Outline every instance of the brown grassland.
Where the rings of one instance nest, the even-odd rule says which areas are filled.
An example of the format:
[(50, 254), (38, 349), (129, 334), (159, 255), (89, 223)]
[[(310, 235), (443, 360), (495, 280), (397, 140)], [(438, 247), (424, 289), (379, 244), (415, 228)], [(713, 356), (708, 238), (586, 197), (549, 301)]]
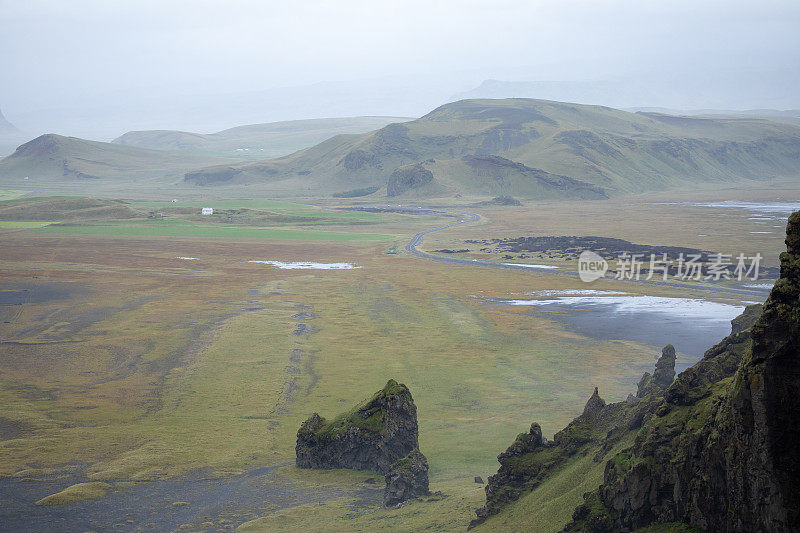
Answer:
[[(583, 288), (577, 278), (442, 264), (410, 256), (401, 249), (415, 232), (453, 219), (391, 215), (365, 225), (326, 224), (324, 230), (369, 233), (391, 237), (363, 242), (65, 234), (44, 234), (22, 227), (0, 227), (0, 292), (24, 294), (22, 305), (0, 306), (0, 422), (5, 433), (0, 441), (0, 476), (33, 478), (58, 472), (81, 472), (88, 482), (126, 482), (171, 478), (205, 467), (219, 477), (266, 465), (282, 465), (293, 461), (296, 429), (313, 410), (327, 416), (345, 410), (393, 378), (409, 386), (419, 410), (421, 448), (431, 464), (431, 488), (448, 496), (431, 502), (415, 502), (400, 509), (380, 510), (375, 502), (359, 502), (355, 495), (369, 474), (341, 475), (282, 468), (280, 474), (300, 486), (332, 486), (352, 496), (275, 511), (246, 527), (256, 529), (335, 530), (393, 528), (399, 519), (411, 529), (461, 529), (484, 499), (482, 487), (471, 480), (496, 471), (496, 455), (535, 420), (549, 437), (578, 414), (595, 385), (608, 402), (624, 399), (644, 371), (650, 370), (659, 347), (630, 342), (593, 340), (568, 330), (557, 321), (526, 313), (524, 308), (490, 306), (474, 296), (499, 296), (544, 289)], [(530, 204), (522, 208), (470, 207), (482, 220), (426, 237), (423, 250), (459, 246), (464, 240), (527, 235), (606, 235), (641, 243), (690, 246), (733, 253), (761, 252), (772, 265), (782, 247), (782, 229), (766, 230), (743, 211), (647, 204), (665, 199), (645, 196), (607, 201)], [(591, 287), (662, 296), (709, 297), (695, 289), (600, 280)], [(247, 260), (354, 262), (362, 268), (351, 270), (284, 270)], [(797, 189), (726, 191), (731, 200), (797, 198)], [(572, 510), (583, 488), (603, 472), (583, 473), (563, 507)], [(703, 197), (675, 194), (668, 201), (703, 201)], [(384, 253), (396, 245), (398, 254)]]

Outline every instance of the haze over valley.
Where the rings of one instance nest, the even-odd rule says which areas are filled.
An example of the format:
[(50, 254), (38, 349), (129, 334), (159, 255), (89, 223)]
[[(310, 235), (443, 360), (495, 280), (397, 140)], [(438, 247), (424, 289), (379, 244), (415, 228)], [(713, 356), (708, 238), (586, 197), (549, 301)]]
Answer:
[(800, 411), (800, 97), (800, 7), (796, 2), (458, 1), (154, 2), (0, 2), (5, 29), (0, 35), (0, 525), (2, 531), (284, 531), (788, 532), (800, 529), (800, 456), (792, 434)]

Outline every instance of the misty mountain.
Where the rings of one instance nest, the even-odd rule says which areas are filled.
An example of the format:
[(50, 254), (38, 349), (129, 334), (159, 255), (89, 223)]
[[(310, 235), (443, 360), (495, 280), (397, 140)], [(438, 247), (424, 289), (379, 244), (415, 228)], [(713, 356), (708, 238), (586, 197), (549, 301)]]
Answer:
[(256, 124), (236, 127), (211, 134), (206, 134), (169, 130), (150, 130), (129, 132), (111, 141), (116, 144), (161, 150), (172, 150), (257, 159), (271, 158), (289, 154), (301, 149), (317, 144), (337, 134), (350, 133), (362, 133), (378, 129), (390, 123), (406, 121), (412, 119), (399, 117), (349, 117), (345, 118), (314, 119)]
[(795, 87), (800, 80), (800, 73), (785, 69), (764, 69), (757, 72), (741, 68), (729, 68), (706, 72), (644, 72), (637, 76), (624, 76), (611, 79), (512, 81), (493, 79), (487, 79), (472, 89), (452, 95), (451, 101), (465, 99), (479, 99), (528, 98), (575, 102), (621, 108), (643, 108), (656, 106), (671, 110), (680, 110), (679, 114), (699, 114), (683, 110), (708, 110), (712, 114), (721, 114), (723, 110), (772, 109), (796, 109), (800, 104)]
[(217, 166), (187, 173), (185, 183), (206, 186), (249, 184), (269, 190), (295, 190), (313, 194), (327, 194), (378, 186), (377, 195), (429, 197), (457, 194), (512, 195), (533, 198), (594, 198), (678, 187), (704, 186), (709, 183), (796, 176), (800, 168), (800, 129), (766, 120), (743, 118), (696, 118), (650, 113), (633, 113), (604, 107), (525, 99), (467, 100), (443, 105), (419, 119), (360, 135), (341, 135), (286, 157), (261, 162)]
[(425, 85), (420, 85), (416, 79), (376, 79), (372, 80), (337, 81), (246, 91), (227, 91), (177, 94), (170, 90), (146, 92), (131, 90), (120, 95), (65, 99), (55, 104), (15, 109), (16, 122), (23, 130), (36, 133), (53, 132), (105, 140), (115, 139), (125, 132), (147, 130), (174, 130), (209, 133), (229, 128), (236, 125), (333, 117), (380, 116), (418, 117), (445, 100), (461, 84), (438, 84), (427, 79)]
[(51, 134), (46, 134), (19, 146), (14, 153), (0, 161), (0, 178), (3, 184), (16, 183), (27, 179), (29, 185), (73, 181), (91, 182), (97, 180), (110, 180), (130, 183), (158, 178), (169, 178), (162, 181), (169, 183), (186, 171), (204, 165), (232, 161), (224, 158), (176, 152), (160, 151), (81, 139)]
[(0, 135), (11, 134), (15, 134), (19, 132), (17, 128), (6, 119), (1, 110), (0, 111)]
[(678, 110), (666, 108), (662, 108), (641, 107), (626, 109), (629, 111), (635, 112), (656, 113), (674, 115), (681, 115), (692, 116), (702, 118), (761, 118), (800, 127), (800, 109), (781, 110), (765, 109), (739, 110), (707, 109)]

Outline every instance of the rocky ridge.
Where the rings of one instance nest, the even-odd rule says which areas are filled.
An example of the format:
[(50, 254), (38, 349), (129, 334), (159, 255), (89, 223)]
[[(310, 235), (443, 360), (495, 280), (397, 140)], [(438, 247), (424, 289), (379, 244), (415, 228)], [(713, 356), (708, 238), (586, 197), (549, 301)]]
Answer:
[[(596, 389), (587, 402), (582, 414), (554, 436), (553, 442), (549, 442), (541, 436), (541, 428), (535, 422), (528, 433), (519, 435), (514, 443), (497, 458), (501, 465), (497, 474), (490, 476), (486, 489), (487, 498), (486, 505), (476, 511), (477, 518), (471, 523), (471, 527), (479, 525), (525, 494), (535, 489), (566, 462), (575, 456), (592, 454), (595, 462), (607, 461), (607, 465), (619, 463), (620, 457), (610, 452), (627, 436), (641, 432), (664, 414), (664, 407), (668, 397), (678, 402), (685, 402), (704, 395), (695, 389), (713, 382), (721, 376), (733, 374), (743, 354), (750, 346), (750, 328), (758, 316), (761, 306), (754, 304), (732, 322), (734, 333), (706, 353), (703, 360), (693, 367), (685, 371), (673, 382), (675, 359), (674, 347), (667, 345), (656, 363), (653, 374), (646, 372), (642, 377), (637, 395), (630, 395), (624, 402), (606, 403)], [(604, 522), (591, 514), (598, 506), (599, 497), (593, 493), (587, 495), (587, 502), (576, 511), (570, 531), (621, 531), (608, 522)], [(591, 523), (599, 523), (598, 529), (592, 529)]]
[[(706, 352), (700, 361), (674, 379), (674, 349), (665, 347), (652, 375), (644, 373), (636, 396), (631, 395), (624, 402), (601, 405), (599, 395), (594, 393), (583, 413), (554, 437), (553, 444), (544, 440), (536, 423), (499, 457), (500, 471), (488, 481), (486, 506), (478, 510), (475, 526), (540, 484), (574, 453), (594, 453), (594, 460), (606, 462), (601, 486), (584, 495), (584, 503), (576, 508), (564, 532), (627, 532), (664, 524), (683, 530), (734, 532), (800, 532), (800, 449), (793, 438), (800, 411), (800, 211), (789, 217), (786, 241), (787, 251), (781, 255), (780, 276), (764, 306), (752, 305), (732, 321), (731, 334)], [(634, 442), (620, 450), (621, 443)]]

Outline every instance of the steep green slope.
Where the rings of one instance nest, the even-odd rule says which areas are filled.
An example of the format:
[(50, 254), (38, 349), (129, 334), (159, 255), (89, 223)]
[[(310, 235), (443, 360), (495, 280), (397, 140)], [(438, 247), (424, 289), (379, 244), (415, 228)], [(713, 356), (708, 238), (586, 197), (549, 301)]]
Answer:
[[(558, 532), (573, 518), (579, 522), (569, 527), (576, 531), (612, 532), (620, 530), (600, 517), (598, 525), (585, 517), (603, 506), (591, 497), (584, 502), (584, 495), (596, 489), (614, 468), (629, 468), (637, 462), (630, 451), (652, 427), (667, 426), (672, 435), (685, 429), (683, 425), (675, 422), (676, 415), (683, 420), (689, 411), (686, 407), (671, 415), (666, 407), (670, 397), (681, 391), (705, 408), (718, 402), (720, 386), (716, 382), (729, 383), (743, 355), (751, 347), (750, 330), (762, 307), (754, 304), (733, 321), (733, 333), (707, 352), (701, 361), (681, 374), (675, 382), (666, 386), (646, 372), (640, 383), (638, 392), (623, 402), (607, 404), (599, 397), (597, 390), (587, 403), (584, 413), (555, 435), (552, 443), (539, 440), (538, 445), (519, 446), (530, 437), (521, 434), (508, 450), (498, 457), (502, 468), (488, 480), (486, 505), (477, 511), (477, 519), (472, 523), (487, 531), (504, 530), (511, 531), (530, 530)], [(667, 369), (670, 376), (674, 368), (674, 349), (668, 346), (656, 366), (656, 371)], [(708, 423), (708, 416), (695, 414), (688, 417), (690, 428), (686, 431), (695, 431)]]
[(14, 153), (0, 161), (0, 183), (19, 183), (25, 180), (26, 184), (35, 186), (50, 182), (105, 180), (115, 180), (135, 183), (141, 180), (157, 179), (164, 183), (172, 183), (190, 168), (227, 161), (223, 158), (175, 152), (152, 150), (50, 134), (46, 134), (19, 146)]
[[(283, 189), (301, 188), (321, 194), (372, 186), (386, 187), (396, 170), (411, 165), (421, 165), (434, 176), (402, 191), (401, 196), (435, 196), (458, 193), (525, 196), (530, 198), (589, 197), (587, 191), (594, 187), (593, 197), (738, 180), (798, 175), (800, 171), (800, 129), (766, 120), (693, 118), (647, 113), (631, 113), (610, 108), (527, 99), (467, 100), (447, 104), (416, 120), (400, 124), (392, 124), (369, 134), (335, 137), (316, 146), (279, 159), (206, 169), (186, 174), (185, 182), (198, 185), (217, 185), (243, 183)], [(539, 180), (559, 182), (558, 187)], [(374, 194), (385, 195), (386, 188)]]
[(674, 348), (666, 347), (653, 375), (645, 372), (636, 395), (623, 402), (606, 405), (595, 392), (582, 414), (554, 437), (554, 442), (545, 442), (536, 423), (497, 458), (502, 466), (486, 487), (486, 505), (477, 511), (473, 524), (489, 530), (529, 530), (602, 533), (621, 531), (797, 531), (800, 526), (800, 449), (794, 439), (800, 411), (800, 212), (795, 212), (787, 223), (786, 252), (781, 255), (781, 274), (765, 304), (750, 306), (732, 322), (732, 334), (706, 352), (703, 358), (672, 381), (674, 370)]
[(57, 196), (47, 196), (10, 200), (0, 202), (0, 220), (7, 221), (25, 221), (48, 220), (66, 221), (77, 220), (121, 220), (147, 216), (147, 212), (133, 207), (128, 203), (118, 200), (79, 197)]
[(363, 133), (379, 129), (391, 123), (411, 120), (403, 117), (348, 117), (344, 118), (314, 119), (257, 124), (241, 126), (210, 134), (204, 134), (171, 130), (150, 130), (129, 132), (111, 141), (116, 144), (160, 150), (172, 150), (211, 154), (250, 159), (263, 159), (282, 156), (317, 144), (335, 135)]

